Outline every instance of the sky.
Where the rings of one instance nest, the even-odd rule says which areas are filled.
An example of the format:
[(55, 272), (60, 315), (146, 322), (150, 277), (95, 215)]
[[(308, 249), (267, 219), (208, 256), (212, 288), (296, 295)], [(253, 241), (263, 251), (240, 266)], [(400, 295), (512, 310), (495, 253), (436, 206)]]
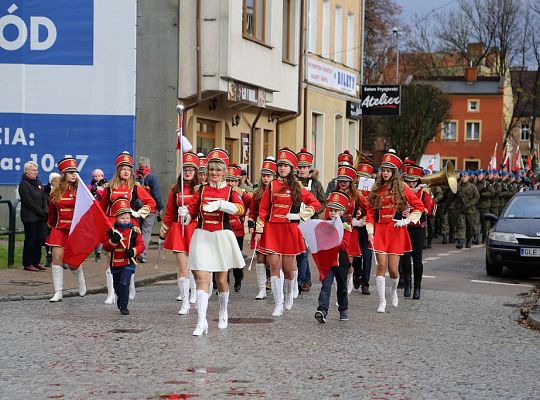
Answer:
[(402, 5), (403, 10), (402, 17), (403, 22), (410, 25), (412, 23), (414, 15), (416, 14), (421, 17), (424, 17), (431, 13), (435, 9), (448, 10), (456, 6), (458, 0), (396, 0), (398, 4)]

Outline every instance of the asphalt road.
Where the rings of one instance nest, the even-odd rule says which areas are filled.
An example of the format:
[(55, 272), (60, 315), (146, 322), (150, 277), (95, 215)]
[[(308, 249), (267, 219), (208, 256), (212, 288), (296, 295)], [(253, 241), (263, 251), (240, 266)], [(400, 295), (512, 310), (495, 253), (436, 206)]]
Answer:
[[(335, 398), (358, 399), (534, 399), (540, 397), (538, 379), (539, 332), (526, 329), (517, 322), (524, 293), (536, 282), (534, 277), (507, 275), (489, 280), (483, 270), (483, 247), (452, 253), (453, 247), (438, 245), (426, 253), (426, 273), (421, 300), (404, 299), (401, 294), (398, 309), (388, 305), (386, 314), (376, 314), (377, 295), (366, 296), (355, 292), (350, 295), (349, 322), (339, 322), (337, 310), (332, 308), (326, 324), (319, 324), (313, 317), (317, 305), (318, 285), (295, 301), (294, 308), (279, 318), (270, 317), (273, 307), (271, 299), (255, 301), (256, 289), (250, 278), (239, 293), (230, 292), (229, 329), (217, 330), (217, 297), (212, 295), (208, 309), (209, 334), (200, 338), (190, 335), (196, 324), (195, 309), (187, 316), (178, 316), (177, 287), (172, 281), (139, 288), (136, 299), (130, 303), (131, 316), (120, 316), (116, 307), (103, 305), (104, 294), (64, 299), (63, 303), (51, 304), (46, 301), (23, 301), (2, 303), (0, 309), (0, 383), (0, 399), (129, 399), (232, 398), (318, 399)], [(513, 285), (500, 285), (473, 281), (491, 281)]]

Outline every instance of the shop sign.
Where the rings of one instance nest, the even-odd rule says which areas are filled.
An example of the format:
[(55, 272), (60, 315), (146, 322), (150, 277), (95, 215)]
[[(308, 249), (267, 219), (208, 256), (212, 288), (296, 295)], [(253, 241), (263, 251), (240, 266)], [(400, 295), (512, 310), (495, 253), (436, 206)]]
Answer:
[(362, 113), (361, 103), (356, 102), (352, 101), (347, 101), (346, 104), (346, 116), (348, 119), (352, 119), (357, 120), (361, 119)]
[(341, 68), (312, 59), (308, 59), (307, 64), (307, 78), (309, 82), (315, 84), (354, 96), (357, 96), (356, 91), (356, 75)]
[(228, 100), (243, 103), (249, 104), (260, 107), (266, 107), (266, 94), (265, 90), (249, 85), (233, 81), (229, 81), (228, 86)]
[(400, 85), (362, 85), (362, 100), (361, 104), (362, 108), (362, 115), (367, 116), (400, 116)]

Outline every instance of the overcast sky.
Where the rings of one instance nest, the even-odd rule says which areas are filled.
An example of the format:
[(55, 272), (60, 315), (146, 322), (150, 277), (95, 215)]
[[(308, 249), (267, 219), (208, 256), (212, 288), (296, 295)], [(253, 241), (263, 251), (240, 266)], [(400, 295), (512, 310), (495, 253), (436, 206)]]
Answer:
[(403, 8), (402, 18), (403, 22), (409, 25), (412, 23), (412, 19), (415, 14), (421, 17), (423, 17), (431, 13), (435, 9), (440, 9), (441, 11), (450, 9), (456, 6), (457, 0), (396, 0)]

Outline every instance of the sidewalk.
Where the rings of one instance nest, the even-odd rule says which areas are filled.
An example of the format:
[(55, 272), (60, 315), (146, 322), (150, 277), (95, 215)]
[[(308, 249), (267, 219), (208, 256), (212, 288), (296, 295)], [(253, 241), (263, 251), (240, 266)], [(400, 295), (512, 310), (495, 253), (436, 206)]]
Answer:
[[(53, 294), (52, 275), (49, 267), (47, 271), (31, 272), (20, 269), (6, 269), (0, 270), (0, 301), (36, 300), (49, 299)], [(136, 286), (140, 286), (162, 280), (176, 279), (176, 265), (173, 253), (163, 250), (156, 270), (155, 265), (158, 255), (158, 250), (149, 250), (146, 264), (139, 263), (135, 274)], [(106, 293), (106, 283), (105, 272), (108, 265), (108, 256), (104, 257), (101, 263), (95, 263), (93, 254), (82, 264), (87, 286), (87, 294)], [(78, 296), (78, 286), (72, 273), (68, 270), (64, 270), (64, 297)]]

